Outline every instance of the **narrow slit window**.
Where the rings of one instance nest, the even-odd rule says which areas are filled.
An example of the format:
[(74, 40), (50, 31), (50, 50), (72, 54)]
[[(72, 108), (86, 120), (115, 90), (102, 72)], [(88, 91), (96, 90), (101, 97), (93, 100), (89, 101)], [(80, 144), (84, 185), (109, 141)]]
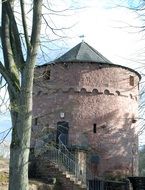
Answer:
[(38, 118), (35, 118), (34, 120), (34, 124), (37, 125), (38, 123)]
[(96, 133), (96, 123), (94, 123), (93, 126), (93, 133)]
[(134, 76), (129, 75), (131, 76), (129, 78), (130, 86), (134, 86)]

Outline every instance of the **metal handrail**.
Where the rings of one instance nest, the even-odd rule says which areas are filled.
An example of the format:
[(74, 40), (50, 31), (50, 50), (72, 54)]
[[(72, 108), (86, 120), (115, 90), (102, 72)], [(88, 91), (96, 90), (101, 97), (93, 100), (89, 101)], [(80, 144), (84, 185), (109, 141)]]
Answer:
[[(65, 154), (66, 152), (69, 157), (74, 157), (75, 162), (78, 163), (79, 163), (77, 157), (68, 150), (67, 146), (63, 143), (65, 138), (65, 134), (61, 134), (59, 137), (59, 147), (62, 147), (62, 150), (64, 150)], [(74, 146), (78, 145), (78, 146), (86, 148), (86, 147), (90, 145), (88, 143), (86, 137), (84, 138), (82, 138), (82, 133), (81, 136), (76, 136), (78, 137), (74, 140), (76, 140), (76, 144), (74, 144)], [(86, 169), (87, 169), (85, 174), (83, 175), (86, 175), (85, 179), (86, 179), (85, 183), (86, 183), (88, 187), (89, 185), (89, 180), (93, 180), (94, 178), (94, 174), (92, 170), (92, 169), (87, 167)], [(87, 159), (86, 161), (86, 165), (88, 165), (91, 163), (88, 163)], [(71, 147), (69, 146), (73, 144), (70, 144), (68, 143), (68, 147)], [(73, 135), (72, 137), (77, 137)], [(78, 141), (79, 139), (79, 143)]]
[[(70, 152), (63, 142), (63, 138), (65, 138), (65, 134), (60, 134), (59, 138), (59, 143), (56, 147), (56, 144), (50, 143), (50, 141), (49, 137), (53, 137), (51, 133), (47, 135), (48, 139), (48, 143), (44, 142), (40, 144), (42, 145), (38, 147), (35, 151), (35, 155), (36, 157), (43, 154), (44, 155), (46, 155), (47, 159), (48, 159), (57, 166), (58, 166), (59, 169), (64, 172), (68, 172), (68, 174), (73, 175), (75, 178), (77, 182), (77, 180), (81, 181), (81, 184), (83, 184), (87, 186), (87, 187), (89, 186), (88, 179), (92, 178), (93, 180), (93, 176), (91, 171), (87, 169), (87, 171), (86, 173), (82, 175), (80, 172), (80, 168), (78, 160), (75, 155)], [(85, 176), (87, 177), (84, 177)]]
[(75, 170), (77, 169), (75, 161), (71, 159), (65, 154), (61, 151), (55, 147), (53, 146), (52, 145), (49, 149), (49, 155), (48, 153), (47, 158), (53, 162), (53, 163), (57, 164), (60, 169), (64, 172), (66, 171), (74, 175), (79, 173)]
[[(41, 155), (47, 151), (49, 146), (52, 146), (52, 141), (54, 144), (54, 133), (52, 132), (48, 134), (43, 136), (39, 139), (37, 139), (38, 143), (37, 145), (37, 142), (34, 149), (34, 153), (36, 157), (40, 155)], [(47, 142), (46, 140), (47, 138)]]
[[(78, 169), (77, 175), (79, 172), (80, 174), (80, 167), (78, 163), (79, 163), (79, 162), (76, 156), (70, 152), (64, 143), (63, 142), (65, 138), (66, 140), (65, 136), (66, 136), (65, 134), (61, 134), (59, 137), (59, 145), (58, 145), (60, 150), (70, 158), (74, 160), (75, 164)], [(80, 177), (82, 182), (85, 184), (86, 184), (87, 187), (89, 187), (89, 179), (93, 179), (94, 177), (93, 172), (89, 169), (87, 168), (85, 175), (84, 173), (85, 177), (85, 182), (84, 180), (84, 176), (82, 175), (78, 176)], [(87, 161), (86, 159), (86, 163), (87, 165)]]
[(74, 168), (73, 175), (80, 180), (82, 180), (80, 181), (84, 184), (86, 184), (86, 177), (84, 181), (84, 177), (80, 172), (80, 167), (79, 162), (76, 156), (70, 152), (66, 146), (63, 142), (66, 136), (65, 134), (60, 134), (59, 139), (59, 144), (58, 146), (60, 151), (68, 158), (72, 161), (73, 161), (74, 164)]
[(59, 143), (58, 146), (60, 150), (70, 158), (76, 162), (78, 161), (78, 160), (75, 155), (71, 153), (63, 142), (63, 141), (67, 135), (63, 134), (60, 134), (59, 138), (57, 139), (59, 139)]

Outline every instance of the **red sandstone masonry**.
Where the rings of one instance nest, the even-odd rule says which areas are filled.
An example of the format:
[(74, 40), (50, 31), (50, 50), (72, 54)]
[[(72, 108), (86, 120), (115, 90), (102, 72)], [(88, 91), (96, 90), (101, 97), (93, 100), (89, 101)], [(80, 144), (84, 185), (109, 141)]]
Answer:
[[(36, 68), (34, 88), (34, 104), (33, 111), (34, 117), (38, 117), (38, 125), (33, 127), (32, 140), (34, 145), (37, 131), (41, 137), (42, 128), (52, 128), (56, 129), (57, 122), (63, 120), (69, 122), (69, 142), (72, 144), (81, 144), (84, 136), (88, 141), (90, 154), (96, 152), (100, 157), (100, 162), (98, 168), (97, 175), (103, 176), (110, 172), (121, 171), (122, 175), (137, 175), (138, 169), (138, 162), (137, 164), (138, 154), (137, 149), (138, 143), (138, 139), (136, 135), (136, 123), (132, 123), (132, 120), (138, 116), (137, 110), (138, 108), (138, 88), (139, 78), (136, 73), (132, 72), (129, 70), (117, 66), (111, 67), (107, 65), (101, 68), (100, 69), (98, 64), (90, 63), (69, 63), (67, 67), (60, 63), (45, 67)], [(43, 72), (47, 69), (51, 70), (50, 80), (43, 80)], [(134, 86), (130, 86), (129, 81), (130, 76), (134, 76)], [(97, 133), (93, 134), (93, 124), (97, 123)], [(66, 118), (62, 119), (60, 118), (60, 112), (64, 112)], [(104, 128), (100, 126), (104, 123)]]

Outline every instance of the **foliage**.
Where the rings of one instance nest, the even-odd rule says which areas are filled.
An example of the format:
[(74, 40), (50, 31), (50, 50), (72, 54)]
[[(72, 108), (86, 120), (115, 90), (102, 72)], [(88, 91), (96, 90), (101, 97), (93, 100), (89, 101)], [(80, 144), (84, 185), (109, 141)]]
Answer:
[(139, 175), (141, 176), (145, 176), (145, 144), (142, 148), (142, 149), (139, 150)]
[(105, 178), (105, 180), (118, 181), (123, 181), (125, 178), (125, 176), (122, 176), (122, 173), (118, 171), (114, 172), (113, 174), (113, 172), (109, 173), (111, 172), (106, 173)]
[(54, 188), (54, 190), (62, 190), (63, 189), (62, 184), (58, 178), (57, 177), (56, 182)]

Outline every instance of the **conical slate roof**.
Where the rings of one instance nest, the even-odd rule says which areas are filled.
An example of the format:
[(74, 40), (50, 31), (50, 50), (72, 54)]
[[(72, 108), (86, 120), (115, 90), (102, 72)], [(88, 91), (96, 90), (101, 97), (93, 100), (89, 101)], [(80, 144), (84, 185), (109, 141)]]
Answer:
[(112, 64), (111, 62), (102, 55), (96, 50), (85, 42), (83, 41), (71, 49), (63, 55), (55, 60), (54, 62), (92, 62), (103, 63), (107, 63)]
[(49, 64), (62, 63), (73, 62), (80, 63), (78, 62), (98, 63), (103, 64), (101, 63), (108, 65), (108, 63), (110, 67), (120, 67), (124, 69), (126, 69), (130, 71), (135, 73), (139, 78), (140, 79), (141, 79), (141, 75), (136, 71), (128, 67), (120, 65), (115, 64), (110, 61), (101, 54), (96, 50), (85, 42), (83, 41), (71, 49), (63, 55), (53, 61), (50, 62), (42, 65), (37, 66), (37, 67), (41, 67), (46, 66)]

